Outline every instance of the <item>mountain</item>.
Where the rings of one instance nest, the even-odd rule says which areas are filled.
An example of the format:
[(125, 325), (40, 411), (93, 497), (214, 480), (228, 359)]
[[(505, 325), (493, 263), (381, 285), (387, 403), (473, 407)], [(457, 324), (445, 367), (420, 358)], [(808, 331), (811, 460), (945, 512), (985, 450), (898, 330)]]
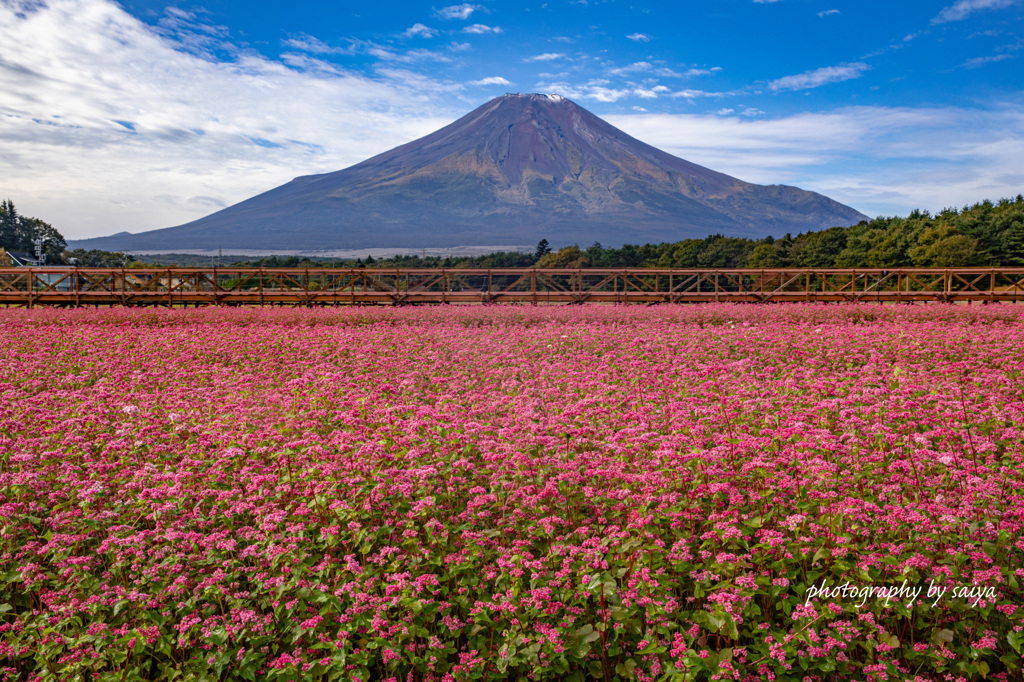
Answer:
[(554, 245), (600, 243), (607, 245), (672, 241), (714, 234), (757, 238), (855, 223), (867, 217), (824, 196), (787, 185), (754, 185), (686, 161), (639, 141), (559, 95), (508, 94), (491, 101), (436, 132), (339, 171), (303, 177), (185, 225), (125, 236), (118, 235), (74, 242), (71, 247), (113, 250), (246, 248), (251, 249), (351, 249), (373, 247), (440, 247), (534, 243), (544, 238)]

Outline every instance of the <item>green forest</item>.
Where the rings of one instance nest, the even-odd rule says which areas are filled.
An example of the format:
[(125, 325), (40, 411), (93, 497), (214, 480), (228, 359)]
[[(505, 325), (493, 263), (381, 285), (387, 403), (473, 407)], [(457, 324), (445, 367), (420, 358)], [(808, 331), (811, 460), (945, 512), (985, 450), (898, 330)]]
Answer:
[[(478, 256), (440, 257), (410, 255), (349, 260), (273, 256), (254, 260), (226, 257), (218, 264), (236, 267), (274, 267), (495, 268), (510, 267), (589, 268), (641, 267), (656, 268), (868, 268), (995, 266), (1024, 266), (1024, 195), (1014, 199), (988, 200), (960, 209), (948, 208), (935, 215), (917, 209), (905, 217), (880, 217), (848, 227), (836, 227), (777, 238), (749, 239), (717, 235), (668, 243), (606, 247), (596, 243), (585, 247), (574, 245), (552, 250), (544, 239), (533, 253), (501, 252)], [(34, 239), (46, 237), (47, 264), (76, 264), (83, 267), (106, 267), (160, 265), (204, 266), (213, 264), (209, 258), (181, 254), (159, 257), (132, 258), (127, 254), (99, 251), (67, 250), (63, 237), (53, 227), (39, 219), (20, 216), (9, 199), (0, 204), (0, 247), (10, 251), (32, 252)]]

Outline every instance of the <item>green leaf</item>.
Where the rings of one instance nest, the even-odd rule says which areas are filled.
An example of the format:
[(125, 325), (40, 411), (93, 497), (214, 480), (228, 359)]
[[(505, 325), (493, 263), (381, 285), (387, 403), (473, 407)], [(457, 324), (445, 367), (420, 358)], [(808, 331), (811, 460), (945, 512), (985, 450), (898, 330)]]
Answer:
[(733, 618), (729, 616), (725, 616), (725, 621), (727, 628), (727, 633), (732, 640), (738, 640), (739, 636), (737, 624)]
[(1024, 644), (1024, 630), (1019, 632), (1010, 632), (1007, 636), (1007, 641), (1018, 654), (1022, 654), (1022, 644)]

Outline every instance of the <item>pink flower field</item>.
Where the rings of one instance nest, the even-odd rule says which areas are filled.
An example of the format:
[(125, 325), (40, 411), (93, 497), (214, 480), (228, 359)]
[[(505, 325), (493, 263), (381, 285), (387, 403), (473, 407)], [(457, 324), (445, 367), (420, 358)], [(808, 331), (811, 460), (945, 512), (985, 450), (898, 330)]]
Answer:
[(1024, 306), (708, 305), (684, 307), (504, 307), (142, 310), (0, 310), (0, 680), (381, 680), (391, 682), (467, 680), (1020, 680), (1024, 633)]

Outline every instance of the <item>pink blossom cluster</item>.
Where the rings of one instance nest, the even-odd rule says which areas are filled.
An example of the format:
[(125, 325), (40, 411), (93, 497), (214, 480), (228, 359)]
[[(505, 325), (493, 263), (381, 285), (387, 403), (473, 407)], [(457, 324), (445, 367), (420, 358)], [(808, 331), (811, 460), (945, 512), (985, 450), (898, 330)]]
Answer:
[[(445, 308), (0, 310), (0, 680), (308, 679), (495, 680), (1019, 679), (1024, 636), (1024, 306), (741, 305)], [(916, 603), (804, 598), (813, 584), (898, 585), (992, 586), (995, 600)]]

